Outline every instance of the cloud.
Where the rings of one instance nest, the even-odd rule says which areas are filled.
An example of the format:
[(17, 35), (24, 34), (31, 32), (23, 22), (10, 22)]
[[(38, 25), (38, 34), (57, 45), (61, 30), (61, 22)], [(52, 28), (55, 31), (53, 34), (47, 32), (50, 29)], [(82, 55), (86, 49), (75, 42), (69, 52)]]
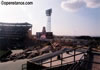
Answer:
[(74, 12), (75, 11), (79, 10), (81, 8), (85, 5), (84, 1), (80, 0), (65, 0), (67, 1), (62, 1), (61, 6), (62, 8), (68, 11)]
[(87, 7), (90, 8), (99, 8), (100, 6), (100, 0), (84, 0), (86, 4)]
[(73, 12), (77, 11), (81, 8), (83, 7), (92, 8), (99, 8), (100, 6), (100, 0), (66, 0), (61, 2), (61, 7), (67, 11), (69, 11)]

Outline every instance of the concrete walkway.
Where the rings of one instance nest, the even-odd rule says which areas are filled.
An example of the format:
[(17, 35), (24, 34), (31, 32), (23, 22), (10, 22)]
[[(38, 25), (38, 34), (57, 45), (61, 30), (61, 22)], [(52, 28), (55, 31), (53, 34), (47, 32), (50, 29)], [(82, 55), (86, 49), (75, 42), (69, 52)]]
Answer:
[(14, 62), (15, 61), (11, 61), (0, 63), (0, 70), (22, 70), (22, 64), (24, 64), (30, 59), (20, 59), (22, 60), (18, 60)]

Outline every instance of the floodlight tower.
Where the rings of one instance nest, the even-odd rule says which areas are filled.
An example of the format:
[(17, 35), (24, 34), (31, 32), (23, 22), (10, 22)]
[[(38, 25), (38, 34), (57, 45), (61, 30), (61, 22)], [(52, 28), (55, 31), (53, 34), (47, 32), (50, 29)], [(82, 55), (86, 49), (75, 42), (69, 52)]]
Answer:
[(47, 9), (49, 10), (46, 10), (47, 22), (47, 30), (46, 28), (47, 32), (51, 32), (51, 17), (52, 9)]

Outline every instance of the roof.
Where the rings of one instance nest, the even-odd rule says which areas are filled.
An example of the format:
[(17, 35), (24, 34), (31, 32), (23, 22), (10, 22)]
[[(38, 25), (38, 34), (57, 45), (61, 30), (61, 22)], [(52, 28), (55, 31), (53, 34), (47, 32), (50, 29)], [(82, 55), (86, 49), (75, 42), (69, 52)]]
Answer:
[(0, 26), (16, 26), (18, 27), (22, 26), (20, 27), (25, 26), (23, 27), (27, 26), (32, 27), (32, 25), (26, 22), (24, 23), (8, 23), (0, 22)]

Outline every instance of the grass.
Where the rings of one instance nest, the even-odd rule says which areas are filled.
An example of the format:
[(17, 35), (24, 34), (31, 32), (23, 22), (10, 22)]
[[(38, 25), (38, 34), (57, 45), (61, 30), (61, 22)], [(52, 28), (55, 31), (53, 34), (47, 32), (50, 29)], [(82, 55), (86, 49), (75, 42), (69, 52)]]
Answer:
[(0, 57), (8, 51), (0, 50)]

